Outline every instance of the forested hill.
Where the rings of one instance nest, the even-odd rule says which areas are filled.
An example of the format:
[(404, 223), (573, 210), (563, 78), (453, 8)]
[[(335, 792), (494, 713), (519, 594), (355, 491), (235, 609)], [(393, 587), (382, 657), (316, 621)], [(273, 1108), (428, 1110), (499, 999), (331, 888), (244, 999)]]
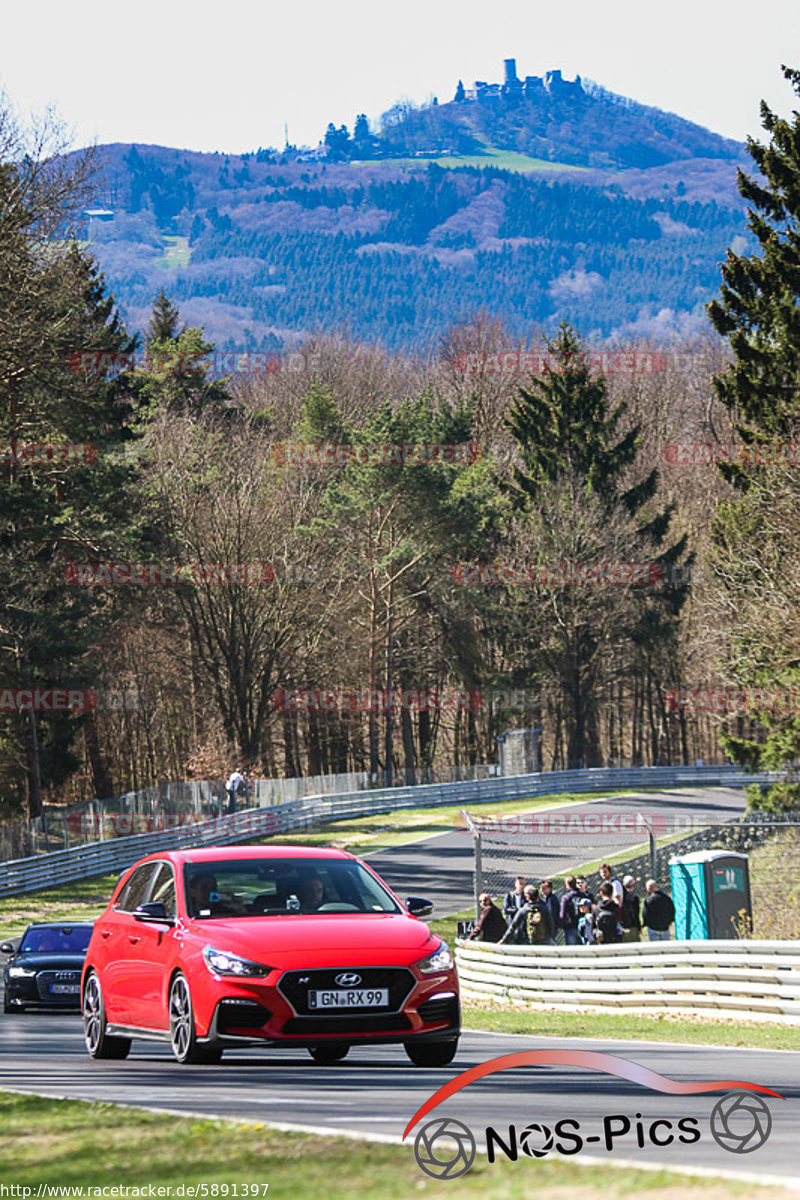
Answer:
[(617, 95), (595, 84), (565, 80), (557, 69), (541, 77), (517, 78), (515, 60), (508, 60), (504, 84), (478, 83), (466, 90), (460, 80), (455, 99), (447, 103), (436, 102), (418, 107), (404, 101), (383, 115), (379, 132), (372, 138), (362, 118), (357, 121), (348, 140), (330, 124), (325, 140), (333, 154), (351, 158), (388, 157), (437, 151), (455, 155), (482, 155), (490, 147), (548, 161), (595, 168), (648, 168), (691, 158), (738, 159), (743, 146), (680, 117)]
[(286, 349), (315, 330), (333, 330), (399, 348), (428, 349), (449, 326), (485, 310), (503, 319), (512, 334), (523, 337), (566, 318), (586, 337), (671, 335), (705, 325), (704, 306), (719, 288), (719, 264), (732, 243), (741, 251), (749, 234), (736, 188), (736, 166), (750, 164), (741, 147), (685, 121), (604, 95), (568, 92), (534, 100), (464, 100), (417, 110), (404, 105), (385, 116), (380, 136), (358, 122), (360, 150), (349, 131), (340, 127), (319, 151), (257, 152), (243, 155), (203, 154), (151, 146), (101, 146), (104, 165), (98, 206), (108, 211), (88, 219), (86, 230), (130, 328), (144, 327), (153, 298), (162, 286), (180, 306), (183, 320), (202, 326), (219, 345), (249, 349)]

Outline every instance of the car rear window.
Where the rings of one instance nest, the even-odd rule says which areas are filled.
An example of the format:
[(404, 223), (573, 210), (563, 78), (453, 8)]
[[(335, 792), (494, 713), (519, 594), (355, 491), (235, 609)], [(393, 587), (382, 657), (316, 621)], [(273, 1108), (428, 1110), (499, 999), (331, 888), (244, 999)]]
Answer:
[(78, 954), (85, 953), (88, 948), (92, 930), (88, 928), (69, 926), (32, 929), (26, 931), (20, 949), (20, 953), (31, 953)]
[(220, 860), (185, 865), (184, 882), (187, 911), (191, 917), (234, 917), (292, 915), (314, 913), (384, 913), (400, 911), (392, 895), (357, 861), (332, 859), (271, 858), (247, 860)]

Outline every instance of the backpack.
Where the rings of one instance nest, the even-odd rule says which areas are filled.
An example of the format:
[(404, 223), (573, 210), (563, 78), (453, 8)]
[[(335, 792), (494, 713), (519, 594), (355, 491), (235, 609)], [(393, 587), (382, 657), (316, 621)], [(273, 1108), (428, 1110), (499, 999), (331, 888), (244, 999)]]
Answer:
[(537, 903), (527, 915), (526, 923), (528, 939), (531, 944), (538, 944), (548, 941), (547, 931), (547, 927), (544, 915), (540, 906)]
[(605, 908), (601, 904), (598, 908), (595, 920), (595, 938), (603, 943), (612, 943), (620, 941), (616, 905)]

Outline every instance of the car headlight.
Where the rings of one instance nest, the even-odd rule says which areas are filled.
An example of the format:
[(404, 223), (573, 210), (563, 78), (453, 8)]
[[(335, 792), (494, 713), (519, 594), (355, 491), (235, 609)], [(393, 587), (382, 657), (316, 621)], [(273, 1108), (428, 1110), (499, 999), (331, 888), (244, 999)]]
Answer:
[(269, 974), (273, 967), (248, 960), (236, 954), (214, 948), (210, 945), (206, 945), (203, 950), (203, 958), (208, 969), (215, 975), (242, 977), (263, 977)]
[(451, 953), (449, 947), (446, 942), (441, 941), (437, 949), (434, 953), (423, 959), (415, 964), (416, 968), (423, 973), (431, 973), (444, 972), (449, 970), (454, 966), (454, 961)]
[(35, 968), (28, 967), (17, 965), (12, 965), (8, 967), (8, 974), (10, 978), (25, 978), (34, 977), (37, 973)]

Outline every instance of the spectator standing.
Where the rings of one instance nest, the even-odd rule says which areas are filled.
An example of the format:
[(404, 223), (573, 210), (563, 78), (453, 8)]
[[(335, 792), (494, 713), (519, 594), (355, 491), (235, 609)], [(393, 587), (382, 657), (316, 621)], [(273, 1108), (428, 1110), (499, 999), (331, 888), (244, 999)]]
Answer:
[(245, 779), (243, 774), (238, 770), (234, 770), (229, 777), (225, 785), (225, 789), (228, 796), (228, 813), (235, 813), (237, 805), (237, 798), (240, 792), (244, 790), (245, 786)]
[(588, 891), (586, 878), (580, 875), (576, 880), (576, 886), (581, 900), (584, 899), (588, 899), (591, 905), (594, 905), (594, 894)]
[(611, 866), (606, 863), (601, 865), (600, 872), (602, 880), (611, 884), (613, 891), (613, 897), (616, 904), (621, 908), (624, 897), (624, 890), (622, 882), (616, 877)]
[(637, 942), (641, 940), (641, 927), (640, 904), (639, 898), (635, 893), (636, 879), (630, 875), (626, 875), (623, 880), (624, 893), (621, 911), (621, 923), (623, 930), (623, 941), (630, 942)]
[(607, 880), (603, 882), (600, 888), (600, 900), (598, 904), (594, 922), (595, 940), (605, 944), (615, 943), (621, 940), (621, 927), (619, 922), (620, 910), (614, 899), (614, 890), (611, 882)]
[(526, 885), (524, 889), (524, 903), (501, 939), (501, 943), (524, 944), (540, 944), (552, 939), (552, 928), (548, 909), (540, 901), (538, 889), (533, 885)]
[(558, 898), (553, 890), (552, 880), (543, 880), (540, 886), (540, 897), (541, 903), (547, 907), (550, 917), (552, 932), (551, 939), (554, 944), (560, 927), (560, 904)]
[(642, 909), (642, 922), (648, 929), (648, 936), (650, 941), (670, 940), (670, 934), (669, 929), (675, 917), (675, 910), (673, 902), (669, 895), (659, 888), (655, 880), (650, 879), (646, 881), (646, 895)]
[(566, 878), (566, 887), (560, 901), (559, 912), (559, 923), (564, 932), (565, 941), (566, 945), (577, 945), (580, 940), (578, 931), (580, 894), (577, 889), (575, 877), (571, 875)]
[(594, 944), (594, 937), (592, 903), (587, 897), (579, 901), (579, 913), (577, 929), (579, 938), (582, 944)]
[(507, 927), (501, 911), (493, 902), (490, 896), (486, 893), (482, 893), (479, 897), (481, 909), (478, 919), (472, 931), (465, 940), (478, 940), (495, 943), (501, 940), (506, 932)]
[(513, 889), (506, 893), (503, 904), (503, 912), (509, 927), (520, 910), (526, 902), (524, 894), (524, 890), (526, 885), (526, 878), (519, 876), (514, 879), (514, 885)]

